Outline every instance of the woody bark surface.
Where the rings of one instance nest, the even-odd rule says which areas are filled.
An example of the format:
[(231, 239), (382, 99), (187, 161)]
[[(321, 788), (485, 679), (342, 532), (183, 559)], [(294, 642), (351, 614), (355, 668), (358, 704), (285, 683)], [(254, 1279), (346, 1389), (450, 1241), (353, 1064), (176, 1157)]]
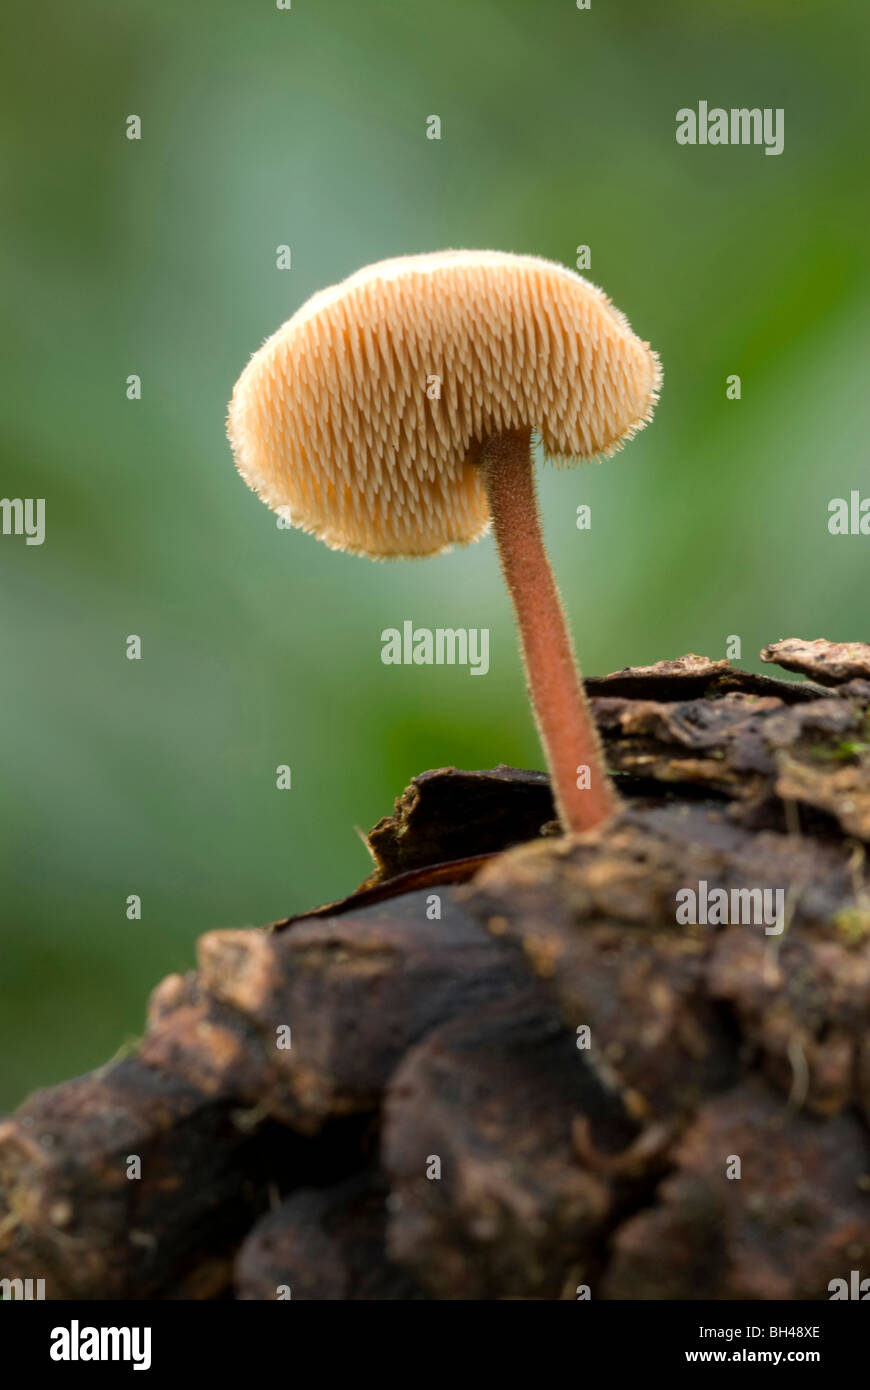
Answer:
[[(577, 841), (554, 835), (553, 807), (540, 774), (444, 770), (418, 776), (371, 835), (375, 869), (361, 891), (323, 911), (256, 930), (211, 932), (199, 941), (197, 970), (165, 980), (153, 994), (144, 1038), (129, 1058), (32, 1096), (0, 1126), (0, 1279), (46, 1278), (46, 1297), (420, 1299), (593, 1298), (827, 1299), (831, 1283), (870, 1268), (870, 902), (864, 863), (870, 836), (870, 679), (867, 648), (792, 640), (777, 647), (811, 682), (773, 680), (694, 656), (587, 682), (625, 805), (611, 823)], [(768, 933), (763, 922), (679, 920), (675, 904), (703, 883), (706, 899), (766, 886), (784, 891), (782, 929)]]

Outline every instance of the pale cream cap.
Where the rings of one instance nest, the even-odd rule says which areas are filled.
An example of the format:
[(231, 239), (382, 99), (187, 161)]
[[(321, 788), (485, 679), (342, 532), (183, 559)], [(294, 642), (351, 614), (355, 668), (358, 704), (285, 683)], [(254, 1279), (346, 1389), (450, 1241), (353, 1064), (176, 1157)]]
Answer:
[(475, 460), (482, 443), (495, 434), (526, 427), (538, 431), (547, 454), (563, 462), (610, 454), (651, 418), (662, 376), (657, 356), (601, 291), (567, 268), (540, 258), (485, 251), (447, 251), (380, 262), (315, 295), (256, 352), (238, 380), (229, 409), (228, 434), (240, 474), (269, 506), (334, 548), (377, 557), (425, 555), (477, 539), (489, 526), (488, 506)]

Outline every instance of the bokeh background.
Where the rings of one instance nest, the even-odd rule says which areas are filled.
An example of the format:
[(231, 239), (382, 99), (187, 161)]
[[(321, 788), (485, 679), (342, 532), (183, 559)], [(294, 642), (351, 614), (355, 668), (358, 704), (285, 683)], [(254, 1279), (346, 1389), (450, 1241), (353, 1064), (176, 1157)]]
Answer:
[[(760, 645), (783, 636), (866, 638), (869, 538), (829, 536), (827, 501), (869, 485), (868, 432), (868, 7), (783, 0), (598, 0), (584, 13), (571, 0), (297, 1), (284, 13), (270, 0), (83, 0), (74, 6), (51, 1), (6, 11), (2, 108), (2, 496), (46, 498), (47, 538), (42, 548), (0, 536), (0, 1109), (30, 1090), (99, 1064), (140, 1031), (147, 992), (167, 972), (191, 966), (195, 936), (209, 928), (264, 923), (347, 892), (369, 871), (358, 833), (384, 814), (412, 775), (432, 766), (542, 765), (491, 540), (432, 561), (374, 565), (283, 529), (235, 475), (224, 433), (225, 405), (247, 356), (315, 290), (380, 257), (454, 246), (534, 252), (574, 266), (577, 245), (592, 247), (590, 271), (662, 355), (666, 380), (655, 423), (609, 463), (540, 475), (547, 536), (587, 674), (691, 652), (723, 656), (728, 635), (742, 638), (744, 664), (757, 670)], [(408, 617), (418, 625), (492, 628), (492, 671), (382, 666), (379, 633)], [(713, 105), (785, 108), (785, 150), (677, 146), (674, 113), (703, 99)], [(125, 399), (127, 374), (142, 375), (142, 401)], [(725, 400), (727, 374), (742, 375), (742, 400)], [(575, 529), (578, 503), (592, 505), (592, 531)], [(292, 765), (292, 791), (276, 790), (275, 768)], [(142, 661), (125, 659), (127, 634), (142, 637)], [(292, 271), (276, 270), (276, 246), (292, 246)], [(128, 114), (142, 117), (142, 141), (124, 138)], [(142, 896), (142, 920), (126, 920), (127, 895)], [(426, 140), (427, 115), (441, 116), (442, 141)]]

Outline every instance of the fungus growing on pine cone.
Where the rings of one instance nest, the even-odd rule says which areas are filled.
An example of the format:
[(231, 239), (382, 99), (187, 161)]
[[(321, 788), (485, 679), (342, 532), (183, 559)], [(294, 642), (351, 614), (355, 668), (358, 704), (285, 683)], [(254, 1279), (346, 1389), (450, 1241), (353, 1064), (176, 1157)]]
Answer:
[[(536, 430), (547, 454), (565, 463), (613, 453), (651, 418), (662, 378), (658, 358), (601, 291), (568, 269), (536, 257), (488, 251), (447, 251), (380, 262), (315, 295), (256, 351), (236, 384), (229, 410), (228, 431), (239, 473), (270, 507), (333, 548), (377, 558), (424, 557), (478, 539), (492, 525), (519, 629), (532, 704), (551, 774), (556, 804), (565, 830), (584, 831), (610, 818), (618, 804), (607, 774), (539, 524), (530, 436)], [(588, 786), (577, 773), (589, 768)]]

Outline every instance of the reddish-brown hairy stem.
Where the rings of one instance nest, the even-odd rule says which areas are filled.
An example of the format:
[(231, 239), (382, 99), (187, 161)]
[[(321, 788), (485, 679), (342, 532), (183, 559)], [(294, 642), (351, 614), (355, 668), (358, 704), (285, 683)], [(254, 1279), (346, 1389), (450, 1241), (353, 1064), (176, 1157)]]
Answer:
[[(503, 433), (486, 441), (480, 459), (501, 564), (515, 610), (531, 700), (550, 772), (557, 810), (565, 831), (583, 832), (612, 817), (619, 803), (607, 776), (600, 739), (591, 716), (557, 587), (544, 546), (537, 504), (529, 430)], [(578, 773), (589, 768), (589, 788), (578, 787)]]

